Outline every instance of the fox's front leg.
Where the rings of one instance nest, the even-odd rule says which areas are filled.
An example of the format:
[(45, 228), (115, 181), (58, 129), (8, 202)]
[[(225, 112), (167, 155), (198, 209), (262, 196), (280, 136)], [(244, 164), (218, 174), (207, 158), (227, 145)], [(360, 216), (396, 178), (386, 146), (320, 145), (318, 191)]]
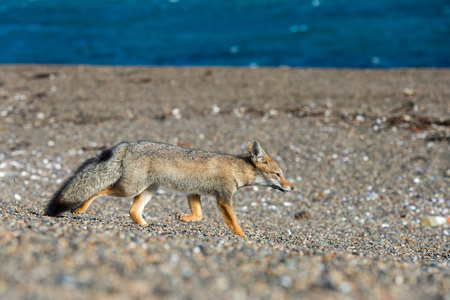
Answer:
[(191, 214), (185, 214), (181, 212), (176, 213), (176, 218), (179, 220), (186, 222), (198, 222), (202, 220), (202, 213), (200, 195), (198, 194), (188, 194), (187, 197), (189, 204), (191, 212)]
[(232, 195), (228, 197), (220, 195), (218, 196), (217, 197), (217, 204), (220, 211), (224, 220), (232, 231), (235, 234), (239, 236), (245, 237), (246, 236), (243, 232), (237, 220), (232, 204)]

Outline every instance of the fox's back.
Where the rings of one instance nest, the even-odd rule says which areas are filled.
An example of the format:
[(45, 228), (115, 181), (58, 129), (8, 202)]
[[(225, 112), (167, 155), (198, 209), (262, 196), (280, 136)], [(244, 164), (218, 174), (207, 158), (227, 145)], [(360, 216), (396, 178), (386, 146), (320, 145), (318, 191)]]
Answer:
[(179, 159), (186, 160), (193, 160), (208, 159), (215, 156), (220, 156), (220, 154), (194, 149), (171, 145), (163, 143), (146, 141), (138, 141), (140, 142), (130, 143), (130, 150), (136, 154), (155, 158), (155, 157), (168, 159), (169, 160), (175, 160)]

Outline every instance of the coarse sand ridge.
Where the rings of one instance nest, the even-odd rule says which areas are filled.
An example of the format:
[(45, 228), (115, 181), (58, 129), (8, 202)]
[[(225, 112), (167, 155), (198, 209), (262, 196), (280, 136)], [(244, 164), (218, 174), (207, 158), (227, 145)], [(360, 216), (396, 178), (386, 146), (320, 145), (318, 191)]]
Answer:
[[(450, 215), (450, 69), (346, 70), (342, 69), (246, 68), (178, 68), (2, 65), (0, 73), (0, 299), (218, 299), (450, 299), (450, 226), (424, 227), (419, 220), (426, 215)], [(83, 161), (120, 142), (143, 139), (232, 154), (246, 154), (247, 142), (258, 140), (268, 153), (278, 161), (287, 179), (296, 189), (286, 194), (269, 188), (243, 188), (235, 194), (234, 203), (237, 217), (247, 238), (234, 236), (223, 221), (212, 197), (202, 197), (204, 219), (199, 223), (181, 223), (173, 217), (177, 211), (189, 212), (186, 195), (161, 188), (143, 212), (149, 226), (135, 225), (128, 214), (133, 199), (105, 197), (98, 198), (84, 214), (77, 216), (66, 213), (56, 218), (42, 216), (45, 204), (62, 183)]]

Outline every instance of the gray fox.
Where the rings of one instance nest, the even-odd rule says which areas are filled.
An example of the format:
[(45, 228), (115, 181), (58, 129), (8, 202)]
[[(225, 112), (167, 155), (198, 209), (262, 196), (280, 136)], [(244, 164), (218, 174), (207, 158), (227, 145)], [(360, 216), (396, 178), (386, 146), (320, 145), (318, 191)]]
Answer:
[(135, 223), (145, 225), (147, 224), (142, 215), (143, 210), (160, 185), (178, 191), (186, 192), (191, 214), (177, 213), (176, 218), (185, 222), (194, 222), (201, 221), (202, 215), (200, 195), (212, 195), (216, 197), (218, 207), (226, 223), (235, 235), (245, 236), (237, 220), (232, 203), (232, 197), (235, 191), (242, 187), (254, 185), (268, 186), (287, 193), (293, 189), (283, 176), (280, 168), (276, 162), (268, 156), (258, 142), (248, 143), (249, 155), (243, 156), (225, 155), (149, 141), (140, 141), (136, 142), (123, 142), (109, 149), (103, 150), (99, 155), (84, 162), (68, 180), (64, 182), (48, 203), (44, 213), (49, 216), (56, 216), (68, 210), (75, 214), (82, 214), (99, 195), (108, 195), (118, 197), (134, 197), (134, 203), (129, 213)]

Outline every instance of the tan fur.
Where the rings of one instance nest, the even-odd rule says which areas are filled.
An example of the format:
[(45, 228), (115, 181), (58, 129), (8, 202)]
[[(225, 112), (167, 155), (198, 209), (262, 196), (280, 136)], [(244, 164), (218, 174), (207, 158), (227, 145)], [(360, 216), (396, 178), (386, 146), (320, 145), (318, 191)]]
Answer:
[[(199, 222), (202, 218), (200, 195), (215, 195), (218, 207), (226, 223), (236, 235), (245, 236), (236, 218), (232, 203), (232, 196), (236, 190), (245, 186), (256, 185), (269, 186), (285, 192), (293, 189), (283, 176), (281, 170), (276, 162), (268, 156), (258, 142), (248, 144), (250, 156), (236, 156), (219, 154), (146, 141), (139, 142), (123, 143), (111, 149), (105, 151), (97, 157), (87, 161), (57, 192), (47, 206), (46, 214), (55, 215), (65, 210), (71, 209), (75, 214), (83, 213), (96, 198), (101, 195), (109, 195), (119, 197), (134, 197), (134, 202), (129, 214), (135, 223), (145, 225), (147, 224), (142, 217), (142, 211), (156, 191), (159, 185), (187, 193), (191, 214), (177, 213), (176, 218), (185, 222)], [(92, 191), (90, 196), (83, 199), (74, 195), (79, 190)], [(114, 181), (108, 181), (108, 187), (103, 182), (103, 178), (114, 178), (105, 173), (117, 174)], [(82, 184), (90, 184), (90, 188), (85, 188)], [(89, 178), (89, 180), (82, 180), (77, 178)], [(120, 146), (123, 150), (115, 150)]]

